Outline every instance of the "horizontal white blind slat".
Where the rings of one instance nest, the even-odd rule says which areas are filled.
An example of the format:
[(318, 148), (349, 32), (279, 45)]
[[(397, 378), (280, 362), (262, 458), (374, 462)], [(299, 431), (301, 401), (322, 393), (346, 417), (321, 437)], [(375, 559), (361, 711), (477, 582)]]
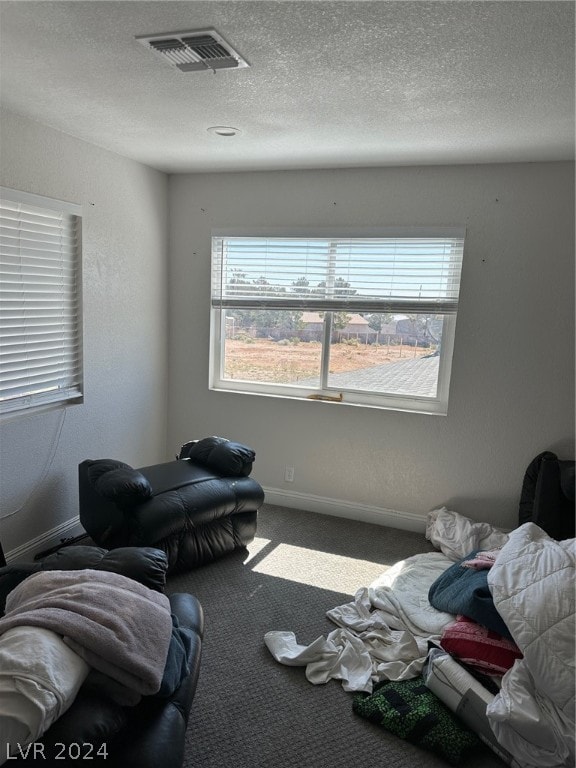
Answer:
[(7, 279), (0, 269), (0, 294), (8, 298), (13, 297), (17, 292), (26, 293), (26, 289), (28, 285), (32, 286), (36, 291), (41, 291), (47, 293), (51, 291), (55, 294), (60, 293), (64, 287), (67, 293), (74, 295), (78, 286), (77, 279), (77, 275), (73, 272), (69, 272), (59, 275), (46, 273), (38, 275), (34, 274), (30, 275), (29, 279), (20, 279), (17, 281), (12, 279), (10, 274)]
[(63, 377), (61, 371), (57, 371), (53, 377), (36, 377), (23, 378), (19, 381), (12, 381), (9, 386), (3, 386), (3, 397), (7, 399), (14, 399), (15, 396), (26, 396), (50, 390), (63, 390), (80, 389), (80, 382), (76, 380)]
[(55, 403), (78, 402), (82, 402), (82, 393), (80, 388), (76, 387), (66, 389), (62, 388), (46, 392), (36, 393), (33, 395), (21, 395), (17, 396), (13, 399), (5, 399), (2, 403), (2, 412), (7, 414), (20, 411), (26, 408), (37, 407), (45, 407)]
[(41, 360), (48, 360), (51, 356), (61, 357), (78, 354), (80, 347), (76, 334), (72, 333), (63, 334), (58, 338), (49, 338), (31, 339), (24, 350), (17, 344), (4, 343), (4, 338), (2, 341), (2, 349), (0, 353), (0, 359), (3, 361), (21, 361), (25, 364), (26, 360), (32, 361), (37, 357)]
[(76, 398), (81, 397), (81, 389), (76, 383), (69, 386), (52, 386), (44, 388), (23, 387), (19, 390), (13, 390), (3, 403), (3, 412), (8, 412), (21, 409), (23, 401), (29, 406), (36, 405), (40, 405), (52, 402), (59, 402)]
[(68, 380), (67, 372), (71, 364), (76, 363), (76, 358), (72, 357), (69, 359), (64, 359), (59, 362), (47, 364), (37, 368), (33, 367), (28, 371), (23, 371), (18, 368), (11, 369), (7, 368), (6, 374), (0, 376), (0, 384), (6, 392), (19, 387), (24, 383), (48, 384), (57, 385)]
[(72, 351), (80, 347), (77, 342), (75, 333), (71, 332), (56, 338), (47, 338), (43, 337), (34, 339), (29, 339), (25, 352), (22, 351), (20, 340), (16, 339), (11, 343), (9, 338), (6, 342), (2, 336), (2, 349), (0, 356), (1, 360), (16, 359), (33, 359), (39, 352), (48, 357), (54, 350), (68, 349)]
[(59, 254), (73, 253), (77, 245), (77, 238), (71, 237), (63, 237), (61, 238), (40, 236), (36, 233), (28, 233), (17, 236), (12, 236), (8, 235), (3, 231), (0, 241), (0, 253), (6, 257), (11, 255), (21, 258), (33, 257), (35, 256), (46, 259), (58, 259)]
[(20, 371), (24, 374), (29, 370), (40, 371), (56, 365), (68, 365), (79, 358), (79, 349), (71, 349), (64, 354), (55, 350), (50, 350), (48, 354), (42, 354), (41, 350), (36, 351), (25, 359), (11, 355), (7, 355), (2, 358), (2, 367), (3, 373), (0, 373), (0, 379), (10, 373), (10, 378), (14, 378), (15, 372)]
[(39, 280), (35, 277), (24, 287), (21, 282), (18, 284), (3, 284), (0, 293), (0, 302), (13, 302), (35, 300), (43, 301), (50, 300), (65, 291), (73, 298), (75, 291), (76, 281), (75, 276), (71, 278), (58, 280), (52, 277)]
[(77, 318), (73, 316), (63, 318), (63, 320), (59, 317), (51, 318), (47, 318), (41, 323), (27, 325), (24, 329), (19, 321), (12, 321), (11, 325), (5, 328), (1, 321), (0, 337), (2, 345), (5, 346), (13, 342), (21, 336), (24, 332), (30, 335), (30, 344), (48, 341), (52, 337), (58, 339), (65, 335), (76, 334), (76, 330), (79, 326)]
[(0, 337), (4, 340), (21, 334), (23, 326), (28, 334), (47, 335), (61, 332), (66, 328), (78, 328), (78, 321), (74, 313), (65, 314), (56, 308), (52, 314), (45, 313), (41, 317), (31, 316), (26, 318), (24, 326), (21, 318), (14, 318), (8, 317), (3, 320), (0, 317)]
[[(46, 278), (51, 278), (58, 281), (75, 276), (75, 272), (68, 264), (56, 264), (47, 262), (43, 263), (35, 263), (31, 261), (15, 263), (11, 261), (12, 257), (3, 259), (0, 274), (3, 285), (17, 285), (22, 283), (22, 275), (26, 275), (26, 280), (32, 281), (33, 279), (42, 280)], [(69, 255), (60, 253), (59, 258), (69, 258)]]
[(75, 226), (75, 217), (71, 214), (63, 214), (51, 216), (45, 216), (31, 211), (7, 209), (0, 207), (0, 223), (7, 228), (20, 229), (38, 228), (55, 231), (72, 231)]
[(29, 218), (47, 222), (54, 221), (69, 220), (71, 215), (66, 212), (41, 208), (20, 203), (1, 198), (0, 201), (0, 211), (2, 216), (11, 218), (15, 220), (20, 220), (25, 221)]
[(9, 198), (10, 191), (3, 188), (0, 203), (0, 412), (9, 412), (36, 405), (82, 398), (82, 357), (80, 301), (80, 216), (69, 212), (76, 209), (69, 204), (61, 203), (47, 200), (47, 208), (22, 202), (22, 198), (43, 201), (37, 196), (28, 196), (15, 191), (13, 200)]
[(360, 313), (367, 313), (428, 314), (453, 314), (457, 312), (458, 306), (457, 302), (449, 301), (440, 301), (432, 302), (419, 299), (409, 300), (397, 300), (392, 298), (360, 301), (348, 301), (337, 299), (331, 301), (327, 299), (321, 300), (282, 299), (277, 301), (271, 300), (258, 300), (251, 299), (213, 299), (212, 306), (216, 308), (241, 309), (262, 309), (324, 312), (328, 311)]
[(60, 366), (55, 365), (50, 368), (47, 367), (42, 370), (32, 373), (28, 376), (21, 373), (21, 375), (15, 374), (12, 378), (4, 377), (0, 377), (0, 385), (2, 386), (5, 396), (16, 391), (20, 391), (28, 386), (43, 390), (57, 386), (67, 386), (75, 381), (65, 374), (68, 368), (78, 360), (72, 359), (67, 361)]
[(75, 242), (74, 238), (56, 237), (52, 237), (41, 235), (37, 233), (15, 233), (15, 236), (8, 234), (4, 231), (0, 239), (0, 250), (6, 249), (10, 250), (26, 248), (32, 250), (41, 250), (45, 253), (53, 253), (57, 254), (68, 251), (69, 252), (73, 249)]
[(24, 206), (19, 210), (15, 207), (0, 206), (0, 220), (5, 220), (9, 222), (13, 222), (13, 226), (21, 225), (25, 226), (29, 224), (38, 225), (49, 227), (60, 227), (62, 222), (66, 223), (70, 226), (73, 226), (74, 220), (73, 215), (66, 213), (61, 213), (53, 212), (52, 216), (50, 212), (43, 213), (38, 209), (32, 209), (26, 210)]

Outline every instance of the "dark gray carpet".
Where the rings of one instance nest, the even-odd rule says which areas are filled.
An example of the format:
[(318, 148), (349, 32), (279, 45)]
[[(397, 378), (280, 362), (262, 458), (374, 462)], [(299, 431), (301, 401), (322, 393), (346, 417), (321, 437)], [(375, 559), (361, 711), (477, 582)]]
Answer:
[[(392, 735), (352, 713), (352, 694), (345, 692), (337, 680), (322, 686), (314, 686), (305, 679), (304, 668), (292, 668), (276, 663), (263, 643), (264, 634), (271, 630), (294, 630), (300, 643), (306, 644), (336, 628), (325, 616), (325, 611), (350, 600), (357, 588), (367, 585), (389, 566), (406, 557), (433, 549), (422, 535), (333, 517), (267, 505), (260, 511), (257, 536), (248, 551), (235, 553), (214, 563), (170, 579), (167, 592), (187, 591), (196, 595), (204, 607), (206, 626), (200, 678), (188, 728), (185, 768), (351, 768), (355, 766), (385, 766), (389, 768), (443, 768), (448, 763)], [(486, 747), (466, 762), (466, 768), (501, 768), (504, 764)]]

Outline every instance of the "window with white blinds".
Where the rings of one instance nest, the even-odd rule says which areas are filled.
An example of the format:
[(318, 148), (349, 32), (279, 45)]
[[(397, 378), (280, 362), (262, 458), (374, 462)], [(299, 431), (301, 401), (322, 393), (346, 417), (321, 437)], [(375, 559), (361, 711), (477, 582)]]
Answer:
[(313, 235), (287, 232), (245, 233), (214, 232), (212, 237), (211, 334), (210, 385), (213, 389), (443, 414), (447, 412), (451, 363), (459, 296), (465, 232), (463, 228), (409, 228), (347, 233), (316, 231)]
[(82, 401), (81, 225), (81, 206), (1, 187), (0, 192), (0, 414), (12, 413), (39, 406)]

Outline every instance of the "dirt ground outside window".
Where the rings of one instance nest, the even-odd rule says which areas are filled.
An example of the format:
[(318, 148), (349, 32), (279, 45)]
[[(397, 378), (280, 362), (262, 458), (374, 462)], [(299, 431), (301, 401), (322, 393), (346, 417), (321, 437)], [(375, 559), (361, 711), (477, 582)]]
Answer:
[[(266, 339), (241, 340), (227, 339), (225, 343), (225, 378), (277, 383), (282, 383), (315, 376), (319, 374), (322, 349), (322, 342), (276, 342)], [(332, 343), (330, 353), (330, 373), (338, 373), (354, 371), (416, 358), (432, 354), (434, 349), (408, 345), (366, 344), (358, 339), (358, 343)]]

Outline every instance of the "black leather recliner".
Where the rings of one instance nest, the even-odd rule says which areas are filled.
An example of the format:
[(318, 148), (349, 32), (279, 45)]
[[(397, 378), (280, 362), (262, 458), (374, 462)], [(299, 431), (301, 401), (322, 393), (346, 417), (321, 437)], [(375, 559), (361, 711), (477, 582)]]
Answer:
[[(181, 768), (184, 756), (185, 734), (199, 674), (204, 623), (202, 607), (193, 595), (185, 593), (169, 594), (171, 612), (178, 620), (180, 626), (191, 630), (192, 641), (187, 656), (188, 673), (169, 697), (146, 696), (135, 706), (121, 706), (102, 692), (84, 684), (68, 710), (37, 740), (35, 750), (31, 748), (24, 759), (16, 749), (7, 764), (32, 768), (40, 764), (70, 768), (84, 762), (108, 768)], [(4, 612), (6, 598), (10, 591), (27, 577), (42, 570), (75, 570), (87, 568), (114, 572), (135, 580), (154, 590), (163, 591), (166, 579), (167, 563), (165, 552), (151, 548), (121, 548), (108, 552), (102, 548), (83, 546), (67, 546), (39, 563), (12, 564), (0, 569), (0, 617)]]
[(109, 549), (121, 546), (152, 546), (163, 550), (167, 555), (170, 573), (180, 572), (208, 563), (253, 541), (257, 525), (257, 512), (264, 500), (263, 488), (250, 476), (255, 456), (254, 450), (244, 445), (219, 437), (210, 437), (183, 445), (176, 461), (135, 469), (124, 463), (113, 459), (85, 460), (79, 466), (79, 488), (80, 520), (85, 530), (97, 545)]

